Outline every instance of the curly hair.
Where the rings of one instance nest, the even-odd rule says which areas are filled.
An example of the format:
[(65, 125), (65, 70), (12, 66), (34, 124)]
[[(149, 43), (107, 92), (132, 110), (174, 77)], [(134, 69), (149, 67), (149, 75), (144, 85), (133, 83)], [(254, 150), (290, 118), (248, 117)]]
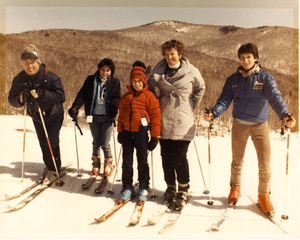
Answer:
[(105, 58), (101, 60), (98, 65), (98, 70), (99, 70), (104, 66), (108, 66), (110, 68), (111, 72), (111, 76), (113, 76), (115, 71), (115, 67), (116, 69), (114, 62), (109, 58)]
[(239, 48), (238, 53), (238, 58), (240, 59), (241, 54), (243, 54), (248, 53), (253, 54), (254, 58), (257, 58), (258, 60), (259, 56), (258, 52), (258, 48), (255, 44), (249, 43), (245, 44), (244, 44)]
[(165, 55), (165, 50), (168, 49), (175, 48), (177, 50), (178, 54), (179, 55), (183, 56), (184, 52), (184, 44), (181, 42), (177, 40), (170, 40), (168, 41), (167, 41), (162, 45), (161, 50), (164, 57)]

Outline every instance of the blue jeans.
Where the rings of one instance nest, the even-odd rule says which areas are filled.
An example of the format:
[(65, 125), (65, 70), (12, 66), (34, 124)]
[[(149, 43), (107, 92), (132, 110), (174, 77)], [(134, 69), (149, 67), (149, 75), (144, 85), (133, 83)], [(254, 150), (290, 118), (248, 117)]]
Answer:
[(90, 122), (90, 128), (93, 139), (93, 155), (95, 156), (99, 156), (100, 154), (100, 147), (102, 148), (104, 155), (105, 159), (110, 158), (112, 158), (112, 154), (110, 145), (110, 141), (113, 129), (113, 126), (111, 122), (108, 118), (107, 116), (93, 115), (93, 120), (91, 124)]

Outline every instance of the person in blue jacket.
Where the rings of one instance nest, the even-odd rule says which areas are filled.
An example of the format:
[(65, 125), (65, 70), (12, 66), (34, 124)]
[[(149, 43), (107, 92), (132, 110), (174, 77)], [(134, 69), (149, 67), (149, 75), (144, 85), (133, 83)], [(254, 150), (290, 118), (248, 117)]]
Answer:
[(36, 46), (31, 44), (25, 48), (21, 54), (23, 69), (18, 75), (14, 77), (11, 88), (9, 92), (8, 101), (13, 107), (20, 108), (25, 105), (28, 113), (32, 119), (43, 155), (43, 160), (46, 166), (46, 174), (44, 183), (48, 184), (57, 179), (56, 171), (40, 117), (38, 110), (38, 107), (40, 107), (44, 120), (56, 165), (58, 172), (60, 171), (61, 163), (59, 140), (59, 133), (63, 122), (64, 114), (63, 104), (65, 101), (65, 95), (61, 79), (54, 73), (48, 70), (45, 64), (42, 63), (40, 57), (39, 52)]
[(104, 58), (98, 64), (96, 73), (87, 77), (82, 87), (78, 93), (71, 107), (68, 112), (72, 119), (76, 119), (80, 108), (84, 104), (84, 109), (90, 128), (93, 139), (92, 146), (93, 144), (92, 161), (92, 174), (99, 173), (101, 164), (100, 153), (100, 148), (102, 149), (105, 157), (104, 164), (104, 172), (105, 176), (109, 176), (113, 169), (113, 161), (110, 143), (112, 133), (115, 123), (115, 119), (118, 112), (118, 108), (121, 96), (120, 85), (120, 80), (114, 77), (115, 65), (113, 61), (109, 58)]
[(230, 186), (231, 186), (228, 202), (232, 202), (235, 206), (240, 196), (241, 186), (241, 176), (245, 150), (248, 138), (250, 136), (254, 144), (257, 153), (259, 174), (258, 198), (260, 206), (265, 213), (273, 213), (274, 209), (269, 196), (270, 192), (271, 166), (271, 153), (269, 136), (268, 119), (269, 114), (268, 109), (268, 102), (281, 121), (282, 119), (287, 127), (294, 127), (296, 122), (294, 118), (288, 119), (289, 111), (278, 88), (275, 78), (269, 73), (262, 70), (259, 61), (258, 47), (250, 42), (241, 46), (238, 51), (238, 55), (241, 65), (234, 74), (227, 78), (221, 94), (214, 107), (212, 108), (210, 113), (204, 113), (205, 120), (209, 121), (220, 116), (230, 105), (233, 100), (233, 119), (231, 142), (232, 140), (232, 156)]

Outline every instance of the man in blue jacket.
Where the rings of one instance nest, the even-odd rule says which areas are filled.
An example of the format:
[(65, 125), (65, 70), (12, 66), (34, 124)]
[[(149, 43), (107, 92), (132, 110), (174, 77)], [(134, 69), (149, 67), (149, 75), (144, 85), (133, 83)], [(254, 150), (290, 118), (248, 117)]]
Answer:
[(63, 122), (64, 114), (63, 104), (65, 101), (65, 95), (61, 79), (55, 73), (48, 71), (45, 64), (41, 63), (40, 57), (36, 45), (30, 44), (21, 54), (23, 69), (18, 75), (14, 77), (8, 97), (9, 102), (13, 107), (20, 108), (25, 105), (29, 114), (33, 121), (43, 156), (43, 159), (46, 166), (47, 173), (45, 177), (44, 183), (48, 184), (57, 179), (56, 171), (40, 117), (38, 110), (38, 107), (40, 107), (44, 120), (56, 165), (58, 172), (59, 172), (61, 165), (61, 161), (59, 139), (59, 133)]
[(206, 121), (210, 121), (215, 118), (220, 116), (230, 105), (233, 100), (233, 107), (232, 144), (232, 153), (231, 176), (230, 183), (231, 189), (228, 198), (228, 202), (232, 202), (235, 206), (240, 196), (241, 176), (245, 150), (248, 138), (250, 136), (254, 144), (257, 153), (258, 161), (259, 175), (258, 198), (260, 206), (265, 213), (273, 213), (274, 209), (269, 196), (270, 192), (271, 166), (270, 162), (271, 156), (268, 122), (267, 122), (269, 114), (268, 109), (268, 103), (287, 127), (294, 127), (296, 122), (294, 118), (288, 119), (289, 111), (278, 88), (275, 78), (270, 74), (260, 69), (258, 50), (256, 45), (249, 43), (241, 46), (238, 51), (238, 55), (241, 65), (234, 74), (227, 79), (222, 92), (216, 104), (212, 109), (210, 113), (205, 113), (204, 117)]

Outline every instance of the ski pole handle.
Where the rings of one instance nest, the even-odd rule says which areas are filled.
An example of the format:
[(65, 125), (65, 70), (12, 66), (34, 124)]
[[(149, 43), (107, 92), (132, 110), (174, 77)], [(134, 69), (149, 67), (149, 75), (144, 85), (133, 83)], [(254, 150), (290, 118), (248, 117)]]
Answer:
[(212, 112), (212, 109), (210, 108), (205, 108), (205, 113), (209, 114), (210, 113)]

